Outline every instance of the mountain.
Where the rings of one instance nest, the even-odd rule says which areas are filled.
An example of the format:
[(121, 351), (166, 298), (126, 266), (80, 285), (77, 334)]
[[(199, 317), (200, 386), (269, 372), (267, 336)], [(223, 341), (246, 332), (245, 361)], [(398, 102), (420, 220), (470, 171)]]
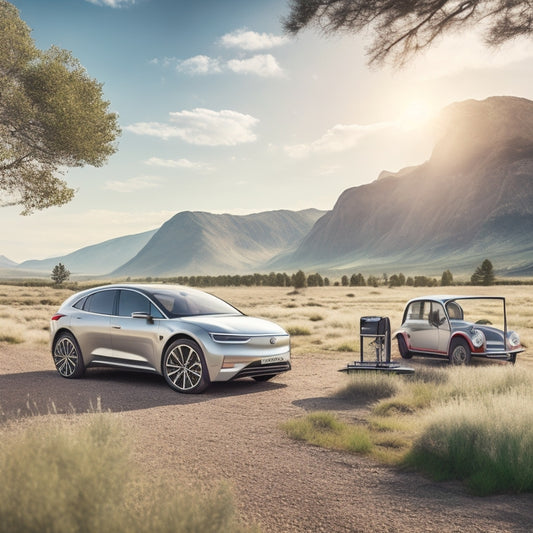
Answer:
[(243, 216), (188, 211), (179, 213), (165, 223), (152, 237), (136, 256), (112, 272), (112, 276), (160, 276), (181, 274), (192, 275), (206, 274), (241, 273), (262, 270), (264, 264), (274, 256), (297, 246), (323, 212), (314, 208), (296, 212), (285, 210), (264, 212)]
[(11, 260), (5, 256), (4, 255), (0, 255), (0, 268), (12, 268), (18, 265), (17, 264), (17, 263)]
[(18, 265), (18, 269), (26, 271), (37, 271), (50, 273), (55, 265), (60, 262), (66, 266), (72, 274), (104, 275), (115, 269), (135, 255), (150, 239), (157, 230), (153, 230), (142, 233), (116, 238), (97, 244), (85, 247), (64, 256), (60, 256), (42, 260), (28, 260)]
[(469, 271), (483, 258), (489, 257), (497, 267), (511, 271), (529, 272), (533, 271), (533, 101), (514, 97), (492, 97), (482, 101), (470, 100), (453, 104), (444, 109), (440, 122), (443, 132), (427, 162), (395, 173), (383, 172), (377, 181), (343, 191), (332, 210), (319, 219), (294, 253), (271, 261), (271, 267), (325, 270), (358, 268), (383, 272), (384, 267), (419, 271), (452, 268)]

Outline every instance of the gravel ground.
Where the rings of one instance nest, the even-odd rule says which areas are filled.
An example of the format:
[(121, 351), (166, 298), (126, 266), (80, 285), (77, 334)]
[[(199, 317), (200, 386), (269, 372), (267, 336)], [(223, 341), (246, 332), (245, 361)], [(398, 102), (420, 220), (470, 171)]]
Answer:
[(266, 532), (533, 532), (533, 495), (505, 495), (482, 498), (470, 496), (459, 483), (435, 483), (413, 473), (400, 472), (363, 457), (329, 451), (292, 441), (278, 428), (281, 422), (317, 409), (342, 411), (343, 416), (359, 417), (362, 412), (327, 396), (339, 387), (343, 375), (336, 372), (351, 359), (346, 354), (297, 356), (293, 358), (293, 370), (264, 384), (246, 380), (223, 384), (215, 384), (202, 395), (180, 395), (169, 389), (161, 377), (104, 370), (89, 370), (84, 380), (64, 380), (56, 374), (47, 347), (0, 344), (0, 414), (4, 421), (22, 418), (28, 414), (44, 414), (53, 408), (59, 413), (69, 412), (84, 413), (101, 402), (102, 409), (120, 413), (132, 433), (137, 461), (150, 476), (176, 479), (177, 486), (212, 486), (225, 479), (231, 484), (243, 521), (256, 523)]

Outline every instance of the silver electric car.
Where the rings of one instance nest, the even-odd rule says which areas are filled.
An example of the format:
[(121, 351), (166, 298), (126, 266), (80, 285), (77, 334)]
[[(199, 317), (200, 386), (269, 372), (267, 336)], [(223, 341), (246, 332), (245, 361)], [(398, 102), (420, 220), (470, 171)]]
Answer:
[(518, 334), (507, 327), (506, 303), (504, 297), (454, 296), (427, 296), (413, 299), (406, 304), (401, 327), (393, 336), (397, 339), (399, 352), (403, 359), (408, 359), (415, 355), (439, 357), (447, 358), (452, 365), (469, 364), (472, 357), (506, 360), (515, 363), (517, 354), (523, 351)]
[(66, 378), (80, 378), (88, 367), (105, 366), (161, 374), (171, 388), (181, 393), (199, 393), (205, 390), (211, 382), (231, 380), (248, 376), (258, 381), (265, 381), (291, 368), (290, 337), (281, 327), (267, 320), (246, 316), (226, 302), (208, 293), (188, 287), (150, 284), (141, 285), (125, 284), (101, 286), (77, 293), (67, 299), (51, 319), (50, 340), (54, 363), (59, 374)]

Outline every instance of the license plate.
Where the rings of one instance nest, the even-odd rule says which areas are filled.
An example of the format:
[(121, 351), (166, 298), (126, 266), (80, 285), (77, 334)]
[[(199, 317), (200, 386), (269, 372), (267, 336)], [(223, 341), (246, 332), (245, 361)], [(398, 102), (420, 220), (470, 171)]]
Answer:
[(274, 363), (285, 362), (286, 360), (286, 356), (284, 355), (279, 355), (277, 356), (272, 356), (266, 357), (261, 359), (261, 364), (270, 364)]

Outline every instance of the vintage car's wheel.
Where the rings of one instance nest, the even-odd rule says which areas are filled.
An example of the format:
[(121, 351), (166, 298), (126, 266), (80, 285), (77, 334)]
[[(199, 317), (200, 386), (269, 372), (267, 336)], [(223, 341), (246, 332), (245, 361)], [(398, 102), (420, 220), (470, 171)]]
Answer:
[(454, 339), (451, 344), (449, 356), (449, 360), (450, 364), (455, 365), (469, 365), (471, 358), (471, 353), (470, 348), (468, 344), (465, 340), (461, 339)]
[(398, 335), (397, 339), (399, 352), (400, 354), (403, 359), (408, 359), (412, 358), (413, 354), (408, 350), (405, 340), (402, 335)]
[(178, 339), (171, 344), (166, 350), (163, 356), (162, 365), (162, 372), (165, 379), (170, 387), (175, 390), (182, 393), (200, 393), (204, 391), (210, 383), (203, 353), (199, 345), (194, 341), (187, 339)]
[(85, 371), (85, 366), (83, 360), (81, 351), (77, 342), (74, 336), (68, 332), (64, 332), (59, 335), (54, 344), (53, 351), (53, 358), (55, 366), (58, 372), (62, 377), (74, 379), (82, 377)]

